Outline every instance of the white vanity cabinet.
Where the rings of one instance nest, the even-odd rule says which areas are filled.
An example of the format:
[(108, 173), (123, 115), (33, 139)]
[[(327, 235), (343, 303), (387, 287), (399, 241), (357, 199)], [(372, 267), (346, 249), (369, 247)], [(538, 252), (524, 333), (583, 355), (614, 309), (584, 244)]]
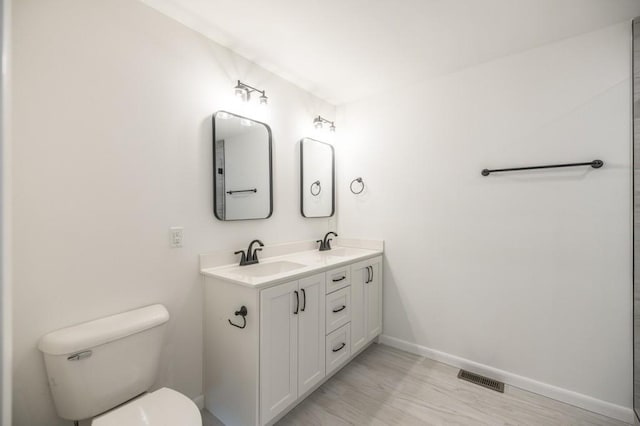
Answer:
[(325, 273), (261, 290), (260, 295), (260, 390), (261, 424), (266, 424), (302, 395), (321, 381), (325, 375)]
[[(343, 262), (333, 267), (323, 266), (292, 276), (290, 280), (281, 279), (254, 286), (233, 282), (205, 273), (204, 357), (205, 371), (205, 407), (228, 426), (257, 426), (272, 425), (374, 340), (381, 333), (382, 270), (381, 255), (349, 263)], [(233, 314), (242, 307), (247, 307), (246, 326), (242, 328), (244, 318)]]

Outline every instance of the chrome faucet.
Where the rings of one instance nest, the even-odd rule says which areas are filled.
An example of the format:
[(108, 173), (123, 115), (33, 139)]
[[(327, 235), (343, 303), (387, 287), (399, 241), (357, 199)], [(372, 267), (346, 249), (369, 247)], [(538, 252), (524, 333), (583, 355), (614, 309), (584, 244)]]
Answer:
[[(259, 260), (257, 256), (257, 252), (262, 250), (262, 248), (264, 245), (260, 240), (256, 239), (256, 240), (251, 241), (247, 250), (246, 253), (242, 250), (234, 252), (234, 254), (241, 254), (240, 266), (244, 266), (259, 263)], [(258, 243), (260, 247), (253, 249), (253, 244)]]
[(323, 240), (317, 240), (316, 242), (320, 243), (319, 251), (324, 251), (331, 250), (330, 240), (331, 242), (333, 238), (329, 238), (328, 239), (329, 235), (333, 235), (337, 238), (338, 234), (334, 232), (330, 231), (325, 235)]

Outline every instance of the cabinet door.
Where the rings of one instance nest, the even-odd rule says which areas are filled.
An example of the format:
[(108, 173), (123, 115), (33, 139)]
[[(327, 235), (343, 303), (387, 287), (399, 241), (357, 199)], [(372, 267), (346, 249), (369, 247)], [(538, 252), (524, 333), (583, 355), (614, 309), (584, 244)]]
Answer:
[(261, 424), (265, 424), (272, 419), (297, 399), (297, 376), (299, 296), (298, 281), (275, 286), (261, 291), (260, 296), (260, 410)]
[(300, 302), (300, 311), (298, 317), (298, 395), (302, 395), (323, 379), (325, 374), (325, 273), (299, 280)]
[(382, 258), (378, 257), (360, 262), (354, 263), (351, 268), (351, 352), (356, 352), (381, 333), (382, 329)]
[(366, 342), (370, 341), (378, 336), (382, 331), (382, 264), (380, 258), (372, 259), (369, 267), (370, 273), (369, 282), (364, 284), (364, 294), (366, 311), (365, 320)]
[(365, 305), (365, 284), (368, 280), (369, 274), (368, 269), (369, 263), (365, 261), (356, 263), (351, 266), (351, 324), (350, 328), (351, 338), (351, 352), (355, 353), (365, 345), (367, 335), (365, 321), (366, 312)]

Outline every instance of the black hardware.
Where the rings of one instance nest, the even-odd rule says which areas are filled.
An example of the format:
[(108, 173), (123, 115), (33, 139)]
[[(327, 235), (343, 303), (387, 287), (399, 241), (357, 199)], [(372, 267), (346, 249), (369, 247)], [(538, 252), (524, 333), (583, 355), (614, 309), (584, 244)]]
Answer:
[(243, 266), (247, 264), (245, 251), (241, 250), (239, 251), (234, 252), (235, 255), (240, 254), (241, 254), (240, 266)]
[(602, 160), (597, 159), (590, 162), (572, 163), (549, 165), (534, 166), (513, 168), (495, 169), (483, 169), (481, 173), (484, 176), (488, 176), (492, 173), (499, 172), (504, 172), (526, 170), (542, 169), (553, 168), (574, 167), (579, 166), (590, 166), (593, 168), (601, 168), (604, 164)]
[(231, 190), (226, 192), (227, 194), (242, 193), (250, 192), (257, 193), (257, 189), (255, 188), (251, 188), (253, 189), (239, 190)]
[(367, 271), (367, 280), (365, 281), (365, 285), (367, 283), (371, 283), (373, 280), (373, 270), (372, 266), (368, 266), (366, 267)]
[(221, 174), (225, 174), (223, 172), (223, 168), (218, 168), (217, 170), (218, 174), (223, 175)]
[(76, 361), (80, 360), (85, 359), (92, 356), (92, 350), (86, 350), (74, 354), (67, 357), (68, 362), (69, 361)]
[[(317, 196), (320, 194), (321, 190), (321, 185), (319, 180), (313, 182), (310, 187), (310, 191), (313, 196)], [(314, 192), (314, 186), (316, 186), (317, 184), (317, 192)]]
[(319, 251), (324, 251), (331, 250), (331, 247), (330, 242), (332, 239), (327, 237), (330, 235), (333, 235), (337, 237), (338, 235), (337, 233), (330, 231), (325, 235), (323, 240), (316, 240), (318, 241), (315, 241), (320, 243)]
[(257, 257), (257, 253), (258, 251), (262, 251), (262, 248), (258, 247), (259, 248), (255, 248), (252, 256), (252, 260), (256, 260), (254, 261), (259, 262)]
[(339, 282), (347, 278), (345, 277), (347, 276), (343, 276), (341, 277), (336, 279), (332, 279), (332, 282)]
[(243, 321), (243, 325), (241, 326), (234, 323), (229, 319), (228, 320), (229, 324), (233, 326), (238, 328), (243, 329), (245, 328), (247, 323), (246, 318), (246, 317), (248, 313), (247, 307), (243, 305), (239, 310), (234, 313), (237, 317), (238, 315), (242, 316)]
[(301, 290), (303, 298), (303, 304), (301, 309), (299, 309), (303, 312), (305, 311), (306, 305), (306, 293), (304, 288), (302, 289)]
[(260, 240), (256, 239), (251, 242), (246, 252), (242, 251), (237, 251), (233, 254), (241, 254), (240, 266), (244, 266), (259, 263), (259, 260), (257, 256), (257, 251), (261, 251), (261, 248), (257, 248), (254, 251), (252, 247), (256, 243), (258, 243), (260, 247), (263, 247), (264, 245)]
[(339, 351), (343, 349), (346, 345), (347, 344), (343, 342), (338, 348), (332, 349), (332, 350), (334, 353)]
[(332, 311), (333, 313), (337, 313), (340, 312), (346, 308), (346, 305), (342, 305), (341, 307), (337, 309), (333, 309)]
[(296, 308), (294, 312), (294, 314), (298, 314), (299, 310), (299, 296), (298, 291), (294, 291), (296, 298)]
[[(365, 185), (363, 181), (362, 177), (358, 177), (351, 182), (350, 187), (351, 192), (356, 195), (362, 193), (365, 188)], [(361, 184), (361, 188), (359, 191), (355, 191), (353, 187), (354, 183), (356, 183), (356, 182)]]

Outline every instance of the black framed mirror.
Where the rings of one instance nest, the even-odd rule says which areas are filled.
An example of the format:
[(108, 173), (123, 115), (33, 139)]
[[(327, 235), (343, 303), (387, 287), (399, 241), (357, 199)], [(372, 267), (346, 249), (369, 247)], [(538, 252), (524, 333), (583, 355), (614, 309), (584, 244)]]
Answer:
[(217, 219), (225, 221), (259, 219), (265, 219), (271, 216), (273, 208), (272, 169), (272, 135), (270, 127), (266, 124), (225, 111), (218, 111), (212, 116), (213, 136), (213, 205), (214, 214)]
[(309, 138), (303, 138), (300, 142), (300, 191), (301, 213), (303, 217), (312, 218), (331, 217), (335, 211), (335, 158), (333, 145)]

